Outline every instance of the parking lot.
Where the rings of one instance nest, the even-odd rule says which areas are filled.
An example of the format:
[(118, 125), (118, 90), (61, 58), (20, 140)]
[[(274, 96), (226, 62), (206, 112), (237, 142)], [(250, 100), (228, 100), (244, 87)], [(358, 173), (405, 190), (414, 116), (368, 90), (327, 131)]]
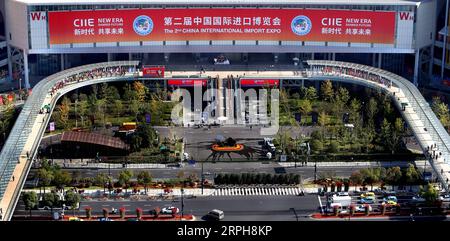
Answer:
[[(366, 192), (357, 191), (326, 193), (319, 196), (319, 207), (321, 207), (321, 212), (326, 213), (330, 213), (334, 212), (334, 206), (338, 206), (340, 210), (340, 213), (348, 213), (351, 205), (355, 205), (355, 212), (365, 212), (365, 205), (368, 205), (369, 210), (375, 212), (381, 212), (382, 205), (386, 203), (386, 211), (395, 212), (397, 208), (404, 210), (410, 210), (419, 211), (423, 208), (428, 208), (424, 198), (418, 196), (418, 194), (414, 192), (404, 191), (396, 191), (377, 190), (373, 191), (364, 191)], [(442, 207), (446, 209), (450, 209), (450, 201), (448, 196), (441, 195), (439, 198), (442, 202)]]

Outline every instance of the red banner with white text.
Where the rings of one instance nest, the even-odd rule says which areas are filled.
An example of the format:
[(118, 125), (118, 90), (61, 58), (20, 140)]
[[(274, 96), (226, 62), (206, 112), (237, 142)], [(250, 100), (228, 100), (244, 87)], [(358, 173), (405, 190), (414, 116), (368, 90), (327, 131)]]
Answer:
[(158, 9), (141, 9), (139, 10), (113, 10), (61, 11), (49, 12), (49, 34), (50, 44), (88, 43), (97, 42), (167, 41), (222, 40), (260, 40), (283, 41), (313, 41), (375, 43), (381, 43), (390, 44), (394, 43), (395, 21), (395, 12), (389, 11), (312, 10), (296, 9)]

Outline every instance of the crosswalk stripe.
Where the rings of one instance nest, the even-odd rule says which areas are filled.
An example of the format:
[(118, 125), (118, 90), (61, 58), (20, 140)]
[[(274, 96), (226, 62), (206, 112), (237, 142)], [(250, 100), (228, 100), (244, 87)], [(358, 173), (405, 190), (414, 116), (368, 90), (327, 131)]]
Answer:
[(246, 188), (227, 187), (223, 188), (219, 188), (215, 190), (212, 194), (212, 196), (246, 196), (244, 195), (252, 196), (273, 195), (273, 196), (278, 195), (282, 196), (293, 195), (297, 195), (301, 193), (301, 188), (295, 187), (280, 187), (276, 188), (272, 187), (264, 187)]

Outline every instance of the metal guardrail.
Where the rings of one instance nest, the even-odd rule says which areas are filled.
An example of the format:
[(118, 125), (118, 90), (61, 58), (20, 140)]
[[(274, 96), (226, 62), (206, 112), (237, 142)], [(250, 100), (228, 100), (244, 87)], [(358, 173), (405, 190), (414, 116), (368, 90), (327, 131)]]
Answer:
[[(33, 92), (26, 102), (12, 129), (10, 134), (0, 154), (0, 198), (3, 198), (4, 193), (9, 182), (12, 174), (21, 157), (21, 155), (24, 151), (24, 147), (28, 138), (39, 111), (43, 104), (45, 98), (52, 87), (58, 82), (68, 77), (100, 68), (111, 67), (134, 67), (134, 71), (139, 63), (139, 61), (117, 61), (115, 62), (109, 62), (86, 65), (70, 69), (57, 73), (46, 78), (41, 81), (33, 88)], [(30, 159), (33, 160), (45, 129), (46, 125), (42, 124), (40, 128), (39, 133), (40, 137), (35, 139), (31, 150), (29, 150), (30, 157), (27, 161), (26, 172), (28, 172), (31, 165)], [(13, 196), (14, 200), (10, 203), (8, 210), (5, 210), (5, 218), (9, 219), (12, 214), (11, 207), (15, 206), (22, 187), (26, 179), (23, 174), (19, 179), (19, 188), (16, 188)], [(52, 108), (56, 103), (56, 101), (63, 95), (59, 94), (52, 97)], [(86, 85), (99, 79), (97, 79), (81, 81)], [(61, 93), (64, 88), (71, 87), (69, 84), (59, 91)], [(44, 123), (47, 124), (49, 120), (48, 115)]]

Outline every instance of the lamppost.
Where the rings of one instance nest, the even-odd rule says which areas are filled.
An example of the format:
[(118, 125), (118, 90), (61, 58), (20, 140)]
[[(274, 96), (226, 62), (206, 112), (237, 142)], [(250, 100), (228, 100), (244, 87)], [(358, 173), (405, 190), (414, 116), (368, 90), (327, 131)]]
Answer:
[(75, 102), (75, 114), (76, 128), (78, 127), (77, 124), (77, 107), (78, 99), (76, 99)]
[(181, 188), (181, 216), (180, 221), (182, 221), (184, 213), (184, 188)]
[(293, 211), (296, 218), (296, 221), (299, 221), (298, 216), (296, 212), (295, 208), (290, 208), (291, 211)]
[(204, 170), (203, 166), (204, 162), (203, 160), (201, 163), (201, 192), (202, 196), (204, 192)]

